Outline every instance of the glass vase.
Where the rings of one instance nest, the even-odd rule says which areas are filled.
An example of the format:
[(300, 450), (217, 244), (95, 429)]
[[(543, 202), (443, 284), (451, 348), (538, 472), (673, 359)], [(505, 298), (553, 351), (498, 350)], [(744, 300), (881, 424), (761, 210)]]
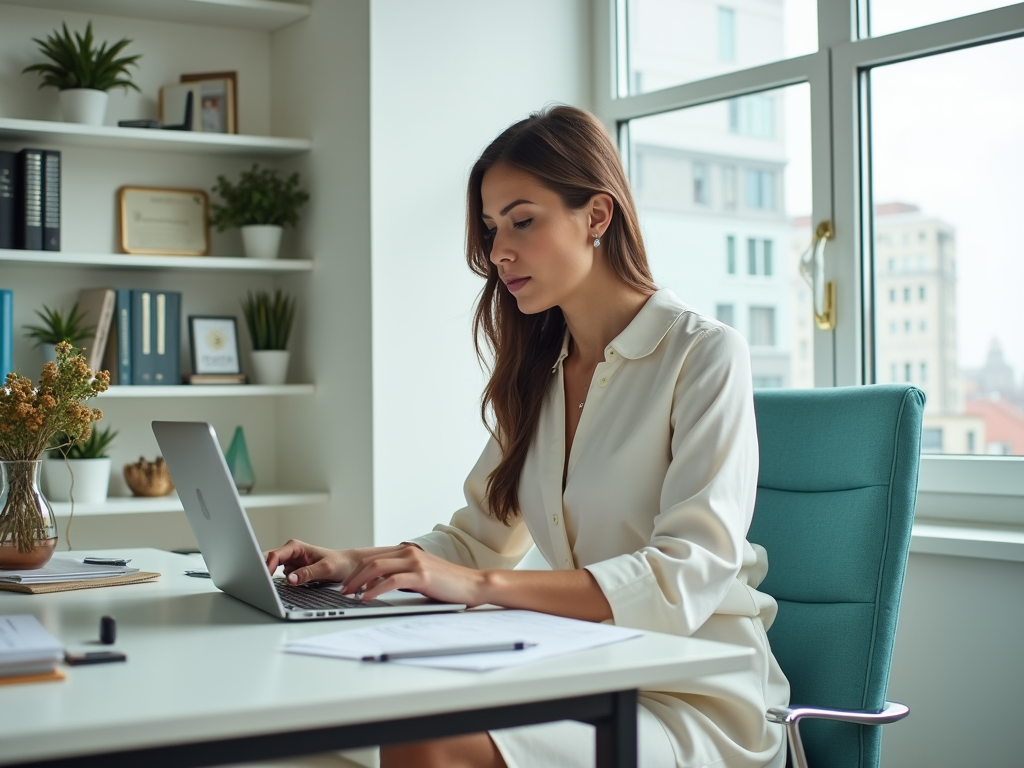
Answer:
[(42, 460), (29, 461), (0, 461), (0, 569), (28, 569), (41, 567), (47, 563), (53, 554), (57, 541), (57, 526), (51, 506), (41, 491), (39, 482)]
[(226, 454), (225, 459), (237, 489), (242, 494), (248, 494), (255, 485), (255, 475), (249, 457), (242, 427), (238, 426), (235, 431), (233, 438)]

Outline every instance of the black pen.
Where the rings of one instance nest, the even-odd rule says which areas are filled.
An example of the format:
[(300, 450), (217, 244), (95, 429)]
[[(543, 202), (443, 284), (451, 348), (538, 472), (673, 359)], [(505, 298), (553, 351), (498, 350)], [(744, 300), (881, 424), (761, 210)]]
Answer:
[(479, 653), (493, 652), (516, 651), (523, 650), (536, 644), (519, 641), (508, 643), (501, 643), (488, 645), (455, 647), (431, 649), (386, 653), (375, 656), (371, 655), (362, 657), (362, 661), (368, 661), (385, 662), (394, 660)]

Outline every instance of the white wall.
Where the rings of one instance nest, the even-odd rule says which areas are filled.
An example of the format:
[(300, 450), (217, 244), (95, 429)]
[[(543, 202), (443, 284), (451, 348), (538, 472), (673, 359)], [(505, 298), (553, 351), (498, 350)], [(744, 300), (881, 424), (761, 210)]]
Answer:
[(1020, 766), (1023, 762), (1020, 735), (1020, 705), (1024, 688), (1024, 664), (1021, 660), (1021, 639), (1024, 635), (1024, 563), (911, 553), (907, 571), (887, 698), (907, 704), (911, 711), (907, 719), (884, 727), (882, 765), (888, 768), (961, 768), (965, 766)]
[(505, 127), (554, 101), (585, 107), (591, 102), (590, 9), (586, 0), (521, 0), (513, 5), (495, 0), (371, 0), (371, 101), (374, 540), (384, 545), (427, 531), (462, 505), (462, 483), (487, 439), (479, 417), (479, 399), (484, 379), (473, 352), (471, 333), (472, 310), (481, 281), (470, 273), (464, 261), (465, 182), (470, 168), (484, 147)]

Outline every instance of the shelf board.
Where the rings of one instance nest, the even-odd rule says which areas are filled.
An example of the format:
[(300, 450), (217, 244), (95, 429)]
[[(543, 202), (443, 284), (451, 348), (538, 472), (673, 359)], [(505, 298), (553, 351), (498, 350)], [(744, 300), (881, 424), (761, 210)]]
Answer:
[(159, 256), (119, 254), (104, 254), (0, 249), (0, 263), (24, 263), (36, 266), (62, 266), (106, 268), (206, 270), (244, 272), (266, 272), (279, 273), (312, 271), (314, 261), (307, 259), (253, 259), (242, 257), (186, 256)]
[(313, 395), (315, 391), (315, 384), (289, 384), (276, 386), (248, 384), (249, 385), (170, 385), (156, 386), (134, 385), (114, 385), (98, 397), (105, 399), (116, 398), (168, 398), (201, 397), (232, 397), (247, 396), (252, 397)]
[(116, 16), (266, 31), (274, 31), (306, 18), (311, 14), (309, 4), (276, 0), (0, 0), (0, 4), (25, 6), (63, 11)]
[[(75, 503), (75, 516), (88, 516), (182, 512), (183, 508), (176, 493), (167, 496), (155, 498), (135, 497), (108, 498), (105, 502), (87, 504), (83, 503)], [(325, 504), (330, 501), (329, 492), (316, 491), (270, 490), (241, 496), (245, 509), (306, 506)], [(54, 512), (58, 517), (67, 517), (71, 511), (71, 502), (50, 502)]]
[(308, 152), (313, 145), (309, 139), (195, 132), (97, 126), (51, 121), (0, 118), (0, 141), (113, 149), (121, 150), (128, 149), (198, 154), (241, 155), (253, 157), (279, 157)]

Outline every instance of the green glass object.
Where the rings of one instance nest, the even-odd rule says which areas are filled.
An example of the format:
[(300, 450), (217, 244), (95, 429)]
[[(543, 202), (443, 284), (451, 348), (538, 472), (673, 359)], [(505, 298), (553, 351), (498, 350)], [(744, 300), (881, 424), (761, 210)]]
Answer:
[(240, 493), (245, 494), (249, 493), (255, 485), (255, 475), (250, 461), (242, 427), (238, 426), (235, 431), (232, 440), (225, 457), (229, 469), (237, 489)]

